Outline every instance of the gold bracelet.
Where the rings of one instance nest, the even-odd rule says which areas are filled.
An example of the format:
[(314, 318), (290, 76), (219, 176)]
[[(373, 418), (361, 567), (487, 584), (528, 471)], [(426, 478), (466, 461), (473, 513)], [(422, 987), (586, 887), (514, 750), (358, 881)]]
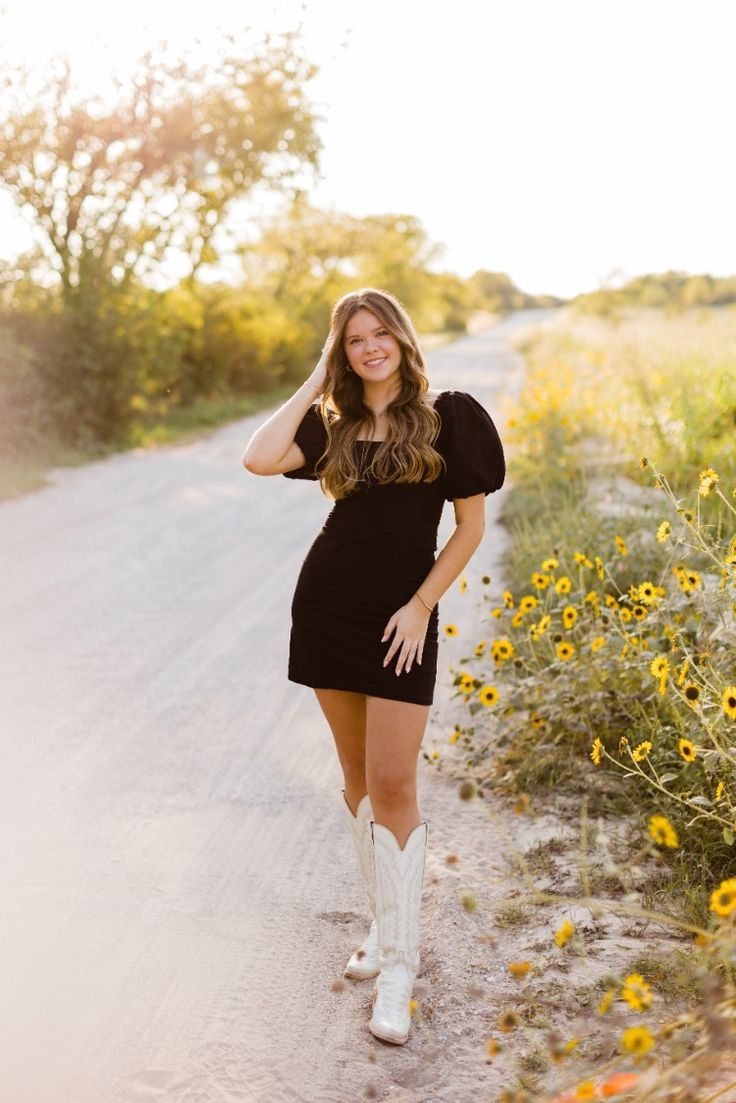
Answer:
[(424, 600), (421, 596), (417, 590), (416, 594), (428, 610), (428, 611), (432, 612), (433, 611), (433, 607), (429, 606)]

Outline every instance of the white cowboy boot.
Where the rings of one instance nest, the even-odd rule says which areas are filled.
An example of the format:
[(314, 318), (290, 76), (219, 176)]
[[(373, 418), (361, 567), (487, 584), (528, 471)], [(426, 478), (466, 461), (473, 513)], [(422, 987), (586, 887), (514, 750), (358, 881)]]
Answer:
[(378, 936), (376, 919), (375, 878), (370, 830), (372, 812), (367, 792), (361, 799), (354, 816), (345, 797), (345, 790), (341, 789), (343, 796), (362, 874), (367, 887), (372, 920), (368, 935), (363, 943), (351, 956), (344, 970), (344, 975), (356, 979), (363, 979), (376, 976), (379, 972), (379, 957)]
[(373, 993), (373, 1010), (369, 1029), (377, 1038), (402, 1045), (408, 1038), (410, 1026), (409, 1004), (419, 967), (420, 909), (429, 823), (424, 819), (410, 834), (402, 850), (393, 831), (381, 824), (370, 821), (376, 881), (376, 908), (380, 953), (380, 971)]

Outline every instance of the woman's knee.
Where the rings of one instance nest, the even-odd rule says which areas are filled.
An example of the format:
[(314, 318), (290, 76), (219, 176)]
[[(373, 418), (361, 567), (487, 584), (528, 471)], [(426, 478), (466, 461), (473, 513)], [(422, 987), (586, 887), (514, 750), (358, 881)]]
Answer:
[(368, 789), (374, 799), (388, 805), (401, 806), (416, 799), (416, 768), (408, 772), (395, 770), (383, 764), (368, 771), (366, 780)]

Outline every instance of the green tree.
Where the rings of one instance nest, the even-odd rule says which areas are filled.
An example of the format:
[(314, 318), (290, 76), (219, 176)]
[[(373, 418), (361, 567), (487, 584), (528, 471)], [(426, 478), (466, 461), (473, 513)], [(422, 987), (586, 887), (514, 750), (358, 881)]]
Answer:
[[(173, 391), (178, 357), (185, 355), (202, 320), (195, 311), (191, 326), (169, 326), (169, 300), (145, 284), (176, 249), (188, 259), (191, 287), (201, 267), (219, 260), (216, 232), (230, 230), (238, 205), (257, 187), (288, 192), (317, 161), (320, 145), (303, 86), (317, 70), (300, 55), (293, 31), (277, 39), (267, 36), (249, 52), (227, 35), (216, 58), (197, 65), (149, 50), (138, 63), (131, 78), (113, 76), (110, 96), (85, 97), (76, 85), (68, 59), (56, 56), (42, 72), (7, 66), (0, 80), (0, 180), (34, 228), (34, 246), (17, 263), (1, 268), (1, 307), (16, 337), (31, 349), (26, 374), (45, 403), (44, 415), (51, 413), (60, 438), (73, 444), (125, 440), (127, 428), (148, 404)], [(0, 364), (0, 390), (8, 391), (8, 355)]]
[(254, 52), (244, 53), (228, 35), (217, 59), (196, 65), (147, 51), (129, 78), (113, 77), (115, 101), (107, 104), (102, 96), (86, 99), (76, 86), (68, 58), (54, 57), (41, 73), (17, 65), (3, 73), (0, 84), (0, 181), (32, 224), (52, 270), (59, 274), (66, 298), (74, 288), (103, 279), (120, 285), (155, 270), (172, 247), (189, 256), (192, 277), (202, 265), (218, 259), (212, 238), (235, 204), (263, 182), (270, 188), (282, 187), (307, 166), (316, 167), (320, 144), (302, 86), (317, 72), (295, 49), (294, 31), (276, 41), (268, 35)]

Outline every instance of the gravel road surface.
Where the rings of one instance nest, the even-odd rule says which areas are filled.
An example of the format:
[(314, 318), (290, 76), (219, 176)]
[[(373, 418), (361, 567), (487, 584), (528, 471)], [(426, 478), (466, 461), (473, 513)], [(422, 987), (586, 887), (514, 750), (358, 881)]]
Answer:
[[(245, 442), (267, 414), (257, 414), (187, 444), (129, 452), (74, 469), (56, 469), (50, 486), (0, 505), (2, 770), (0, 777), (0, 1089), (6, 1103), (143, 1103), (147, 1101), (317, 1103), (371, 1098), (458, 1102), (495, 1083), (485, 1060), (483, 1006), (464, 1007), (471, 957), (478, 954), (473, 918), (458, 903), (459, 892), (488, 877), (488, 826), (478, 807), (458, 801), (455, 787), (420, 759), (420, 808), (431, 825), (423, 908), (423, 985), (431, 1022), (417, 1022), (404, 1048), (378, 1042), (369, 1031), (371, 981), (331, 986), (368, 927), (367, 905), (342, 807), (341, 776), (332, 738), (312, 690), (286, 680), (290, 601), (301, 562), (331, 506), (314, 483), (255, 477), (241, 467)], [(529, 310), (428, 354), (430, 386), (468, 390), (488, 407), (503, 434), (502, 397), (518, 393), (524, 366), (505, 339), (545, 316)], [(450, 663), (462, 655), (461, 639), (441, 644), (436, 697), (423, 747), (446, 749), (448, 731), (463, 714), (451, 695)], [(487, 498), (487, 530), (467, 577), (494, 571), (504, 532), (493, 522), (506, 489)], [(454, 585), (441, 601), (440, 623), (468, 618), (468, 598)], [(437, 550), (452, 533), (452, 506), (446, 504)], [(468, 857), (466, 868), (444, 862), (450, 852)], [(493, 980), (493, 955), (482, 967)]]

